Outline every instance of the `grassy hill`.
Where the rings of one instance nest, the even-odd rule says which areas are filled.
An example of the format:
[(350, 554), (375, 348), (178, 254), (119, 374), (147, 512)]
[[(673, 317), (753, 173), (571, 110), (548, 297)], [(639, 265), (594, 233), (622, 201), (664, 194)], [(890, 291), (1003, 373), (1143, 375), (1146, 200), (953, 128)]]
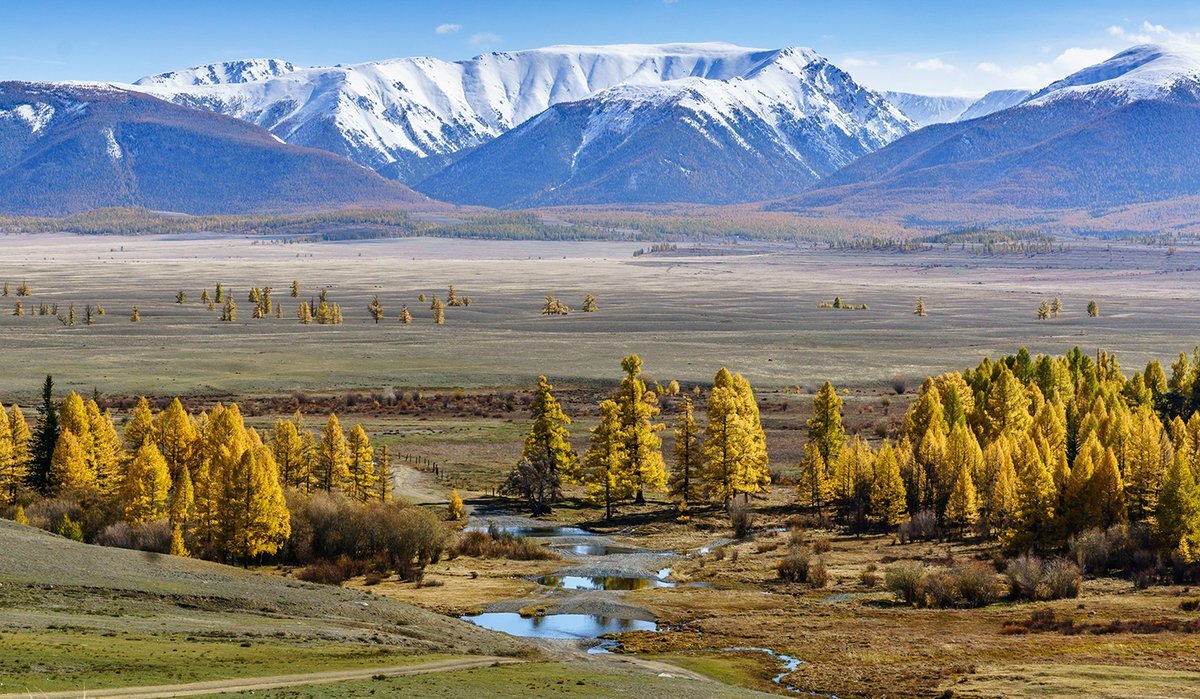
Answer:
[(513, 656), (530, 650), (519, 641), (393, 600), (341, 588), (318, 586), (208, 562), (76, 543), (42, 531), (0, 519), (0, 654), (0, 693), (172, 683), (326, 670), (399, 665), (461, 655)]

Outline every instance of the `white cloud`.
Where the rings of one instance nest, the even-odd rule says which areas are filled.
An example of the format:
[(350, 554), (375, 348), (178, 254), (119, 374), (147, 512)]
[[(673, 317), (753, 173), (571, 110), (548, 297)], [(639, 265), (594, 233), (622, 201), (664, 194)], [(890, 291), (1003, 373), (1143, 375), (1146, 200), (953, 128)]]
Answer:
[(1108, 33), (1112, 36), (1135, 43), (1175, 42), (1196, 43), (1200, 38), (1197, 34), (1189, 32), (1177, 32), (1170, 29), (1161, 24), (1155, 24), (1149, 21), (1144, 20), (1140, 25), (1132, 29), (1127, 28), (1121, 25), (1114, 25), (1108, 28)]
[(989, 62), (981, 62), (975, 68), (980, 72), (997, 76), (1003, 75), (1003, 71), (1002, 67), (995, 63)]
[(444, 23), (439, 25), (435, 28), (435, 32), (440, 35), (446, 35), (456, 33), (462, 29), (462, 25), (455, 23)]
[(471, 35), (469, 39), (470, 43), (477, 46), (489, 46), (494, 45), (500, 42), (501, 37), (493, 33), (487, 32), (478, 32)]
[(1077, 71), (1110, 58), (1116, 52), (1107, 48), (1092, 48), (1072, 47), (1064, 50), (1051, 60), (1032, 63), (1004, 66), (994, 62), (980, 62), (976, 67), (977, 72), (997, 79), (999, 83), (1006, 87), (1016, 87), (1032, 89), (1040, 88)]
[(955, 66), (947, 63), (938, 58), (932, 58), (919, 61), (911, 65), (913, 69), (921, 71), (936, 72), (952, 72), (958, 70)]

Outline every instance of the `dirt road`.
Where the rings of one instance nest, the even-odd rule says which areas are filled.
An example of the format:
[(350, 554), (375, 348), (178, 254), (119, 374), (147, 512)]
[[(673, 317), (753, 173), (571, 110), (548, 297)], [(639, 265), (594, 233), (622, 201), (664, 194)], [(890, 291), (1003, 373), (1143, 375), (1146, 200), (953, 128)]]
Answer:
[(478, 657), (447, 660), (413, 665), (320, 672), (316, 673), (207, 681), (183, 684), (48, 692), (29, 692), (0, 695), (0, 699), (159, 699), (262, 690), (299, 686), (315, 685), (367, 679), (476, 669), (523, 662), (512, 658)]

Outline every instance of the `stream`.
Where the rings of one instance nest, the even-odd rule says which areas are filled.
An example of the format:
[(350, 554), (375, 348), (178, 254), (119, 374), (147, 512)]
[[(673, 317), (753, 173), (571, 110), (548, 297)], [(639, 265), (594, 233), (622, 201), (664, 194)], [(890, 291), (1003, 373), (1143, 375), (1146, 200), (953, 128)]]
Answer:
[[(485, 524), (468, 526), (467, 530), (486, 531), (491, 527), (513, 535), (538, 539), (565, 558), (568, 565), (556, 573), (534, 578), (542, 587), (541, 596), (573, 611), (526, 616), (511, 610), (515, 605), (527, 606), (529, 599), (489, 605), (483, 613), (461, 617), (481, 627), (522, 637), (584, 641), (599, 640), (588, 649), (589, 653), (609, 653), (617, 641), (600, 639), (603, 635), (631, 631), (659, 631), (656, 621), (643, 618), (645, 610), (620, 603), (620, 592), (676, 586), (680, 584), (670, 580), (671, 567), (660, 567), (678, 554), (619, 545), (605, 537), (574, 526), (555, 526), (515, 517), (482, 518)], [(785, 678), (804, 663), (801, 659), (764, 647), (727, 647), (709, 651), (765, 653), (780, 663), (781, 672), (771, 679), (775, 684), (791, 692), (807, 693), (785, 682)], [(701, 555), (727, 540), (700, 549)], [(708, 588), (707, 583), (687, 583)], [(590, 606), (597, 611), (586, 612)]]

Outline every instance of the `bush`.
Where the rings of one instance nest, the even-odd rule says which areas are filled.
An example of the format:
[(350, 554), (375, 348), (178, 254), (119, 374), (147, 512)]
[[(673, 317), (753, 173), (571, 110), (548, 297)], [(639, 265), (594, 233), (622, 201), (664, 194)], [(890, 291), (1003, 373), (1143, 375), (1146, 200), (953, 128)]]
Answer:
[(818, 557), (814, 562), (810, 563), (808, 567), (806, 578), (807, 583), (815, 588), (824, 588), (828, 583), (829, 577), (824, 560)]
[(1047, 599), (1061, 599), (1078, 597), (1081, 589), (1082, 577), (1079, 567), (1067, 559), (1061, 558), (1056, 558), (1047, 562), (1044, 568), (1044, 583), (1046, 590)]
[(559, 558), (553, 551), (522, 536), (517, 536), (493, 526), (488, 531), (472, 530), (464, 532), (452, 546), (449, 553), (452, 557), (460, 555), (479, 558), (502, 558), (514, 560), (548, 560)]
[(919, 600), (923, 606), (929, 606), (943, 608), (956, 606), (959, 599), (958, 583), (957, 576), (950, 570), (942, 569), (929, 572), (924, 575), (920, 582), (921, 596)]
[(907, 604), (915, 604), (921, 600), (922, 590), (922, 579), (924, 575), (924, 567), (921, 563), (913, 561), (902, 561), (889, 566), (885, 572), (885, 584), (888, 590), (896, 594), (898, 598)]
[(1001, 591), (996, 579), (996, 571), (992, 566), (975, 560), (955, 569), (956, 586), (958, 595), (962, 602), (971, 607), (981, 607), (995, 602), (999, 597)]
[(306, 582), (329, 585), (339, 585), (352, 577), (353, 569), (348, 559), (343, 558), (336, 562), (324, 560), (315, 562), (295, 572), (295, 577)]
[(71, 519), (68, 515), (64, 514), (59, 520), (54, 529), (54, 532), (68, 539), (79, 542), (83, 542), (83, 532), (79, 522)]
[(753, 529), (754, 519), (748, 496), (743, 494), (734, 497), (729, 506), (729, 518), (735, 537), (741, 539), (748, 537)]
[(1033, 600), (1038, 598), (1038, 588), (1042, 579), (1042, 560), (1033, 554), (1028, 553), (1017, 557), (1009, 563), (1005, 572), (1009, 580), (1011, 588), (1011, 593), (1014, 598)]
[(941, 538), (942, 533), (937, 524), (937, 519), (935, 513), (929, 510), (922, 510), (903, 522), (898, 529), (898, 534), (901, 542), (923, 541), (936, 540)]
[(813, 542), (813, 551), (818, 554), (822, 554), (830, 552), (832, 549), (832, 545), (830, 541), (823, 539)]
[(30, 525), (49, 531), (57, 532), (56, 528), (65, 515), (79, 522), (82, 517), (82, 508), (79, 502), (72, 498), (58, 497), (60, 498), (49, 498), (33, 502), (26, 508), (25, 513)]
[(130, 525), (122, 520), (106, 527), (98, 533), (94, 542), (99, 545), (160, 553), (169, 553), (171, 542), (171, 529), (168, 521), (164, 519), (135, 526)]
[(777, 564), (777, 575), (781, 581), (791, 583), (800, 583), (808, 580), (810, 565), (810, 555), (806, 552), (791, 553)]
[(869, 588), (873, 588), (877, 586), (879, 581), (879, 576), (877, 572), (878, 568), (875, 563), (870, 563), (860, 572), (859, 576), (860, 582), (865, 586)]
[(1078, 597), (1081, 588), (1082, 576), (1079, 568), (1075, 563), (1063, 558), (1056, 558), (1044, 562), (1033, 554), (1024, 554), (1011, 562), (1006, 570), (1011, 586), (1011, 593), (1014, 598), (1030, 600), (1048, 600)]

